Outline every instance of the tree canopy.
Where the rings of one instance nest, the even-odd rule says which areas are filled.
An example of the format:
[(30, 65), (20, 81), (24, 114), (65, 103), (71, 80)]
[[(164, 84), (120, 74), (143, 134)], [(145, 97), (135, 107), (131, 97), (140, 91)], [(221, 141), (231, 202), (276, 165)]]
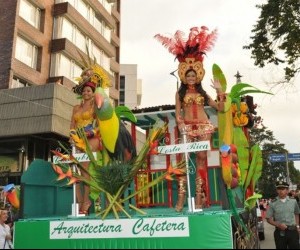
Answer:
[[(284, 147), (285, 145), (277, 141), (274, 136), (272, 131), (268, 130), (262, 123), (260, 127), (254, 127), (249, 130), (250, 136), (250, 141), (251, 145), (258, 144), (262, 150), (263, 162), (262, 174), (258, 182), (258, 186), (257, 187), (260, 193), (266, 198), (272, 198), (277, 196), (275, 186), (275, 182), (279, 179), (287, 179), (287, 162), (269, 162), (269, 154), (283, 154), (288, 152)], [(300, 184), (300, 171), (295, 168), (293, 161), (288, 161), (289, 176), (292, 183), (295, 184)]]
[(254, 64), (262, 68), (267, 64), (282, 65), (285, 72), (285, 82), (288, 82), (294, 78), (300, 71), (300, 64), (299, 60), (300, 56), (300, 0), (268, 0), (266, 4), (256, 5), (257, 8), (261, 9), (261, 13), (252, 31), (253, 35), (250, 37), (252, 41), (249, 45), (247, 45), (242, 48), (251, 50), (251, 57), (255, 60)]

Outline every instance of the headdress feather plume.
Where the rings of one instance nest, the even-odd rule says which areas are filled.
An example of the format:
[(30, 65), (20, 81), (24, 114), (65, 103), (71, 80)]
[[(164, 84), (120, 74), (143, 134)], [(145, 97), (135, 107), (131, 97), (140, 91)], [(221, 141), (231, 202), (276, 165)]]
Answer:
[(157, 33), (154, 37), (163, 44), (163, 46), (167, 48), (169, 52), (175, 55), (179, 62), (185, 61), (185, 58), (190, 57), (202, 62), (203, 60), (203, 54), (212, 49), (217, 37), (217, 29), (213, 30), (210, 34), (207, 26), (203, 26), (199, 27), (192, 27), (189, 34), (188, 39), (184, 38), (184, 32), (177, 30), (173, 37), (168, 37), (158, 34)]
[(86, 48), (87, 54), (87, 61), (85, 58), (83, 54), (78, 49), (77, 51), (82, 61), (82, 65), (83, 63), (84, 69), (80, 77), (77, 77), (75, 80), (79, 83), (73, 89), (76, 94), (81, 95), (81, 93), (86, 83), (89, 82), (93, 83), (95, 87), (97, 87), (108, 88), (112, 86), (111, 81), (108, 75), (102, 67), (98, 65), (95, 56), (92, 60), (87, 46)]

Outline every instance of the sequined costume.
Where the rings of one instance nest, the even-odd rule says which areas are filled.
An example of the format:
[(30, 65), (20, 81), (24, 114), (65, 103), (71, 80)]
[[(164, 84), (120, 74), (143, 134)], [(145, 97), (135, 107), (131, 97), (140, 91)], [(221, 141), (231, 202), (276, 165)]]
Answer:
[(205, 139), (206, 139), (207, 135), (213, 133), (215, 129), (214, 125), (209, 121), (199, 122), (189, 122), (185, 121), (185, 128), (188, 136), (193, 137), (199, 137)]
[[(208, 105), (218, 110), (218, 104), (210, 98), (202, 87), (202, 80), (205, 74), (203, 66), (203, 59), (206, 54), (213, 46), (217, 36), (217, 30), (210, 32), (206, 26), (192, 27), (188, 36), (184, 38), (184, 34), (181, 30), (176, 31), (173, 37), (156, 34), (155, 37), (168, 51), (174, 55), (179, 62), (178, 69), (178, 75), (182, 83), (176, 93), (176, 103), (175, 107), (177, 124), (180, 131), (186, 130), (189, 140), (197, 141), (210, 140), (211, 134), (215, 129), (204, 110), (204, 106)], [(200, 151), (196, 153), (196, 162), (197, 168), (195, 182), (196, 186), (195, 191), (195, 208), (199, 209), (204, 207), (206, 203), (206, 194), (207, 172), (206, 165), (207, 153)], [(178, 198), (175, 210), (181, 212), (185, 203), (187, 178), (184, 176), (178, 176)]]
[[(185, 129), (187, 133), (188, 136), (193, 137), (199, 137), (202, 139), (206, 139), (207, 135), (213, 133), (215, 129), (214, 125), (208, 120), (204, 120), (202, 121), (196, 120), (198, 121), (184, 121), (185, 125)], [(182, 105), (185, 107), (192, 107), (193, 110), (199, 108), (199, 106), (204, 106), (204, 97), (200, 94), (196, 92), (192, 91), (194, 92), (187, 92), (183, 99)], [(200, 107), (203, 108), (205, 107)]]
[(82, 113), (78, 112), (74, 114), (74, 119), (76, 123), (77, 128), (83, 128), (86, 133), (88, 138), (95, 136), (94, 132), (93, 131), (94, 128), (95, 114), (93, 110), (93, 107), (90, 108), (90, 109)]

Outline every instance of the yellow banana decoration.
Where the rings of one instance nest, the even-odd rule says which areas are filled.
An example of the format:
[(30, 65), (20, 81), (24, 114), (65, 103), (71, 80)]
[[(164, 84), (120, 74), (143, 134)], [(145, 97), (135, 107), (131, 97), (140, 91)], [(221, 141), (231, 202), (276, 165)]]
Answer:
[(231, 110), (233, 115), (235, 115), (238, 110), (237, 105), (236, 103), (232, 103), (231, 106)]
[(248, 106), (246, 102), (241, 102), (240, 105), (240, 111), (243, 113), (247, 113), (248, 111)]
[(239, 119), (240, 121), (240, 126), (244, 126), (248, 124), (248, 116), (245, 114), (241, 114)]

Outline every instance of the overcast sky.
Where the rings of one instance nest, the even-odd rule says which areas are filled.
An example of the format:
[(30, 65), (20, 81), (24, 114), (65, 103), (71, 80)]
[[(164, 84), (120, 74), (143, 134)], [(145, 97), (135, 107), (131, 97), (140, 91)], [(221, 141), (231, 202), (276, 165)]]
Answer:
[[(219, 65), (226, 77), (228, 85), (227, 89), (228, 93), (231, 87), (236, 81), (235, 74), (239, 71), (242, 76), (242, 82), (248, 83), (262, 90), (274, 92), (274, 97), (260, 94), (253, 94), (254, 102), (258, 104), (257, 113), (264, 118), (264, 124), (271, 130), (278, 141), (285, 144), (290, 153), (300, 153), (300, 131), (299, 127), (300, 121), (300, 94), (299, 90), (300, 78), (296, 79), (295, 86), (288, 88), (271, 88), (270, 82), (278, 80), (282, 73), (281, 69), (273, 66), (262, 69), (255, 67), (253, 61), (250, 57), (250, 51), (242, 49), (242, 46), (249, 44), (252, 29), (261, 12), (254, 6), (265, 1), (259, 0), (249, 0), (245, 1), (237, 0), (121, 0), (121, 64), (138, 64), (138, 78), (143, 81), (142, 103), (140, 107), (147, 107), (175, 103), (176, 78), (169, 73), (178, 68), (178, 62), (174, 60), (174, 56), (154, 38), (154, 34), (172, 35), (178, 30), (184, 31), (187, 36), (191, 27), (207, 26), (211, 30), (218, 28), (218, 38), (212, 51), (208, 52), (204, 62), (206, 73), (202, 83), (204, 88), (211, 96), (215, 98), (215, 92), (209, 84), (212, 77), (211, 68), (214, 63)], [(300, 161), (295, 161), (295, 166), (300, 170)]]

